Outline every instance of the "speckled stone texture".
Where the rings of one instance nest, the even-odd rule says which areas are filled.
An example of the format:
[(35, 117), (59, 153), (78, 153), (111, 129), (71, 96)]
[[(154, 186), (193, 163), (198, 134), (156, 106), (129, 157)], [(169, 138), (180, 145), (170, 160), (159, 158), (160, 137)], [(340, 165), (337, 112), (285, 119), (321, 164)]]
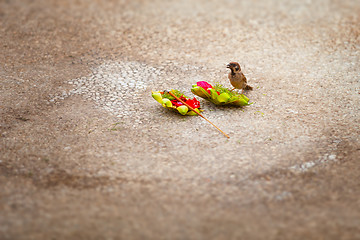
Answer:
[[(270, 0), (252, 1), (140, 1), (0, 0), (0, 239), (360, 239), (360, 128), (360, 4), (357, 0), (281, 1)], [(192, 97), (191, 86), (198, 81), (218, 82), (229, 87), (227, 62), (238, 61), (254, 91), (245, 92), (253, 104), (242, 108), (217, 106), (200, 99), (205, 116), (229, 135), (228, 140), (201, 117), (181, 116), (164, 108), (151, 97), (151, 91), (177, 89)]]

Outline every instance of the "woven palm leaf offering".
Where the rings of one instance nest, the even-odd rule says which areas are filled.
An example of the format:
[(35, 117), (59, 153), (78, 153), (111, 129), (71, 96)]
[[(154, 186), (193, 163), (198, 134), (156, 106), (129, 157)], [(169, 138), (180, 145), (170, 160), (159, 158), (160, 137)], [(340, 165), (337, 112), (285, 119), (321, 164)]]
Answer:
[[(157, 92), (152, 91), (152, 97), (157, 101), (162, 104), (162, 106), (168, 109), (178, 111), (180, 114), (193, 116), (198, 115), (193, 111), (201, 112), (200, 111), (200, 103), (195, 97), (191, 99), (187, 97), (181, 92), (177, 90), (171, 90), (170, 92), (164, 91), (165, 92), (155, 91)], [(190, 109), (189, 110), (189, 105), (194, 111)]]
[(218, 83), (217, 83), (213, 86), (205, 81), (200, 81), (195, 85), (193, 85), (191, 90), (194, 94), (211, 102), (215, 104), (216, 105), (228, 105), (243, 106), (250, 105), (249, 100), (244, 94), (239, 94), (235, 92), (231, 91), (227, 88)]
[(198, 115), (207, 121), (228, 138), (230, 137), (220, 129), (200, 113), (202, 110), (198, 109), (200, 108), (200, 103), (195, 97), (191, 99), (185, 96), (184, 94), (177, 90), (172, 90), (170, 91), (162, 91), (164, 92), (156, 91), (157, 92), (152, 91), (152, 97), (157, 101), (162, 104), (162, 106), (168, 109), (178, 111), (180, 114), (185, 115)]

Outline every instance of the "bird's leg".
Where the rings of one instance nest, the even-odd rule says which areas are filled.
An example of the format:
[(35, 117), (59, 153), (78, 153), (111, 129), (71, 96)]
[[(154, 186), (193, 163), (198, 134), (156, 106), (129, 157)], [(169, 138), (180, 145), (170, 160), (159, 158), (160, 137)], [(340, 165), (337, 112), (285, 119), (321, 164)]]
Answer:
[(236, 89), (235, 87), (231, 90), (229, 91), (231, 92)]

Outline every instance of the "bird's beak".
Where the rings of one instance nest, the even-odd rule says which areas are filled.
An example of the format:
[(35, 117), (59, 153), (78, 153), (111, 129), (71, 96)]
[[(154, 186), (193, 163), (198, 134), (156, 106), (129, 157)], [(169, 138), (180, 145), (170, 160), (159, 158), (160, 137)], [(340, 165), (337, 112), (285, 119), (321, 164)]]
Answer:
[(231, 67), (230, 64), (226, 64), (228, 65), (225, 67), (230, 68)]

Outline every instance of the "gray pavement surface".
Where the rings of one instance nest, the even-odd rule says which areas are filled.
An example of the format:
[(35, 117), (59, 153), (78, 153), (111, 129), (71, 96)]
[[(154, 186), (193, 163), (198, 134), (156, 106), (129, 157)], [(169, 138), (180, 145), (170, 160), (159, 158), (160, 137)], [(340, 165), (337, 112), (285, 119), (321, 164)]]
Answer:
[[(0, 0), (0, 239), (360, 239), (360, 4), (357, 0), (257, 1), (140, 1)], [(201, 100), (205, 116), (231, 136), (228, 140), (200, 117), (184, 117), (166, 110), (151, 97), (151, 90), (178, 89), (191, 96), (191, 85), (200, 80), (228, 85), (226, 63), (238, 61), (254, 90), (246, 93), (253, 104), (244, 108), (218, 107)]]

